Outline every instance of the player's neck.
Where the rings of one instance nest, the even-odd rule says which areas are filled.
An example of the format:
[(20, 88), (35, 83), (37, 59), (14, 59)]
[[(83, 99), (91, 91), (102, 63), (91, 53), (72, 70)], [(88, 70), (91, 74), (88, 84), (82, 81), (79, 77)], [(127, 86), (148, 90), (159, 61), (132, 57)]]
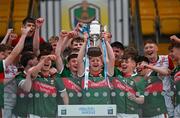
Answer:
[(97, 71), (90, 71), (90, 74), (93, 76), (97, 76), (95, 77), (99, 76), (100, 72), (101, 74), (101, 70)]
[(158, 56), (155, 56), (149, 59), (151, 63), (156, 63), (158, 59)]
[(46, 70), (42, 71), (41, 72), (42, 76), (45, 77), (49, 77), (50, 74), (49, 71), (44, 71)]
[(76, 77), (77, 75), (77, 71), (71, 71), (72, 75)]
[(133, 74), (133, 72), (125, 72), (124, 74), (123, 72), (123, 77), (128, 78), (132, 76)]

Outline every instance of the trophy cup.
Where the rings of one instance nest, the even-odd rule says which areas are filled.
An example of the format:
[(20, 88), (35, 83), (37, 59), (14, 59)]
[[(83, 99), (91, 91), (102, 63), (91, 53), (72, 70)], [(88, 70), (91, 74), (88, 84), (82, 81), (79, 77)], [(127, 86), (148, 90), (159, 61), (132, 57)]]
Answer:
[(92, 44), (89, 48), (87, 53), (88, 55), (89, 56), (96, 57), (101, 55), (102, 53), (100, 48), (99, 47), (101, 40), (100, 41), (101, 29), (101, 25), (97, 20), (93, 20), (90, 24), (90, 40), (92, 43)]
[(95, 20), (91, 22), (90, 27), (90, 35), (92, 39), (93, 43), (93, 46), (96, 47), (98, 46), (100, 42), (99, 37), (100, 39), (101, 29), (101, 24), (96, 20)]

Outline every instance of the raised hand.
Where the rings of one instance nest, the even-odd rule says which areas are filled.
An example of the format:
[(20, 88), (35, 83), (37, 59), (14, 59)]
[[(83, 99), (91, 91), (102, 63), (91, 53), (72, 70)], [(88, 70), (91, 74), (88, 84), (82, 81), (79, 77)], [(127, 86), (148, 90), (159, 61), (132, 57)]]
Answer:
[(45, 61), (52, 60), (50, 61), (55, 61), (56, 59), (56, 55), (55, 55), (51, 54), (53, 55), (48, 55), (45, 57)]
[(63, 39), (68, 36), (68, 32), (63, 30), (60, 32), (60, 37)]
[[(7, 42), (11, 40), (13, 39), (15, 39), (13, 38), (11, 39), (11, 35), (15, 33), (11, 32), (14, 30), (12, 29), (8, 29), (6, 34), (4, 38), (0, 43), (3, 44), (9, 43)], [(14, 37), (16, 38), (18, 37)]]
[(172, 35), (170, 38), (171, 41), (176, 41), (174, 42), (180, 43), (180, 37), (179, 39), (176, 35)]
[(68, 32), (68, 38), (71, 39), (69, 38), (74, 38), (79, 36), (79, 33), (78, 32), (74, 30), (75, 31), (72, 31)]
[(9, 35), (13, 30), (14, 29), (10, 28), (7, 30), (7, 34)]
[(39, 28), (43, 25), (44, 21), (44, 18), (38, 18), (37, 20), (36, 18), (35, 24), (36, 22), (36, 27)]
[(21, 30), (22, 35), (25, 34), (23, 35), (27, 35), (27, 34), (30, 30), (32, 28), (28, 27), (24, 28), (26, 27), (22, 27)]
[(109, 42), (111, 41), (112, 36), (110, 32), (103, 32), (102, 34), (102, 38), (103, 36), (105, 40)]
[(9, 36), (9, 40), (13, 40), (17, 39), (18, 35), (16, 33), (12, 32), (11, 32)]
[(75, 28), (74, 27), (74, 31), (79, 32), (80, 31), (83, 24), (82, 22), (78, 22)]
[(79, 36), (79, 33), (83, 24), (80, 22), (79, 21), (73, 31), (68, 32), (68, 36), (69, 40), (70, 38), (74, 38)]

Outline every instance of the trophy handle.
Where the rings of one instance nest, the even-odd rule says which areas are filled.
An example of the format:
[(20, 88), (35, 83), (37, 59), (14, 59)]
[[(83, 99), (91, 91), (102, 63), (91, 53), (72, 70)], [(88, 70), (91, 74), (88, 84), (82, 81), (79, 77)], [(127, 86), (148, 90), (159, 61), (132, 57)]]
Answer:
[(105, 25), (104, 28), (104, 32), (108, 32), (107, 25)]

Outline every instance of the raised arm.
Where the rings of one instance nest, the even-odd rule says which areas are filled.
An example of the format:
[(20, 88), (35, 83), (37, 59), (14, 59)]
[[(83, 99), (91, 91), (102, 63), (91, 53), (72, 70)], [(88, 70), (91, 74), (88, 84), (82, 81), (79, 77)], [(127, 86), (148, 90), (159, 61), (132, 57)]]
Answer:
[(87, 39), (88, 35), (89, 34), (85, 33), (84, 42), (80, 50), (77, 58), (78, 66), (78, 70), (77, 74), (80, 78), (84, 73), (85, 67), (83, 66), (85, 66), (83, 61), (84, 55), (85, 57), (85, 52), (87, 43)]
[(63, 39), (62, 51), (61, 49), (62, 53), (65, 49), (66, 48), (71, 46), (71, 42), (73, 38), (72, 39), (73, 34), (72, 36), (73, 32), (70, 32), (62, 31)]
[(15, 47), (10, 54), (5, 60), (5, 64), (6, 66), (10, 65), (19, 54), (20, 54), (24, 47), (25, 38), (26, 38), (28, 31), (29, 33), (30, 28), (28, 27), (26, 28), (21, 28), (22, 35), (21, 35), (20, 39)]
[(13, 29), (8, 29), (5, 37), (4, 38), (1, 42), (1, 44), (6, 44), (10, 35), (10, 33), (11, 33)]
[(44, 64), (44, 60), (41, 60), (36, 66), (32, 67), (27, 71), (26, 78), (21, 84), (20, 86), (24, 91), (29, 92), (30, 92), (32, 85), (32, 80), (36, 78), (41, 69)]
[(107, 59), (108, 57), (107, 62), (107, 66), (108, 74), (109, 76), (113, 76), (114, 74), (114, 70), (115, 58), (112, 48), (110, 44), (110, 33), (104, 33), (105, 42), (107, 51)]
[(161, 75), (166, 76), (171, 74), (171, 71), (167, 68), (163, 67), (159, 67), (150, 65), (146, 65), (144, 66), (160, 74)]
[(81, 27), (82, 23), (78, 23), (74, 29), (73, 31), (68, 32), (68, 35), (65, 39), (66, 42), (64, 44), (64, 48), (68, 47), (72, 47), (71, 44), (71, 43), (73, 39), (73, 38), (82, 37), (79, 31)]
[(62, 49), (64, 49), (64, 45), (66, 36), (66, 33), (61, 32), (59, 36), (59, 40), (58, 40), (55, 52), (56, 58), (57, 56), (56, 63), (56, 67), (58, 72), (62, 72), (63, 67), (64, 67), (63, 61), (61, 55), (62, 51), (63, 53)]
[(37, 20), (36, 18), (35, 24), (36, 22), (36, 27), (33, 39), (33, 51), (36, 56), (38, 56), (40, 53), (40, 48), (39, 50), (40, 43), (39, 38), (40, 40), (39, 31), (40, 33), (40, 28), (43, 24), (44, 23), (44, 19), (42, 18), (38, 18)]
[(78, 33), (77, 35), (77, 32), (73, 31), (68, 32), (64, 31), (61, 32), (63, 36), (63, 42), (61, 43), (63, 43), (61, 52), (62, 52), (66, 49), (64, 48), (71, 47), (71, 43), (73, 39), (73, 38), (77, 37)]

